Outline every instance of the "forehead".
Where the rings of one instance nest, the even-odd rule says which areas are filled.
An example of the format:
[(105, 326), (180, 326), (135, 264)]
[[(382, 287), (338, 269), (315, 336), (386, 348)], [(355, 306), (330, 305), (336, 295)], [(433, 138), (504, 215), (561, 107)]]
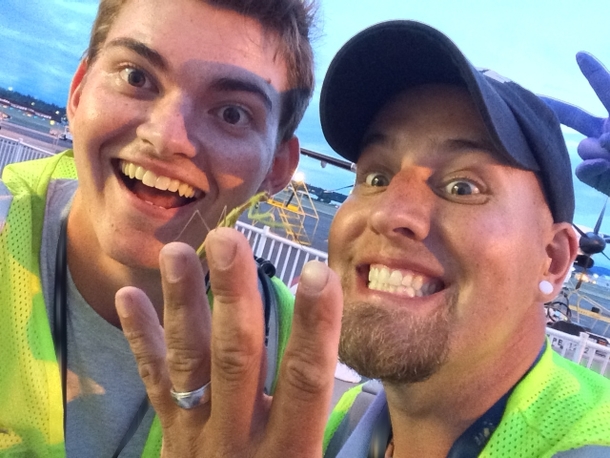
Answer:
[(431, 84), (410, 88), (396, 95), (392, 100), (388, 101), (378, 113), (364, 135), (362, 151), (357, 164), (370, 162), (383, 163), (387, 166), (399, 168), (405, 163), (420, 165), (433, 169), (457, 169), (484, 168), (496, 182), (501, 182), (509, 186), (517, 182), (521, 183), (523, 192), (532, 193), (541, 198), (541, 202), (545, 202), (543, 189), (539, 178), (534, 172), (515, 167), (507, 163), (505, 157), (494, 144), (481, 116), (466, 89), (458, 86), (438, 84)]
[(503, 156), (496, 148), (479, 113), (467, 91), (463, 87), (441, 84), (427, 84), (406, 89), (389, 100), (375, 116), (363, 138), (362, 152), (366, 154), (371, 147), (396, 151), (398, 150), (406, 154), (420, 155), (430, 157), (435, 154), (443, 158), (454, 158), (462, 152), (471, 152), (475, 151), (479, 154), (489, 156), (499, 163), (505, 163)]
[(217, 8), (201, 0), (130, 0), (125, 3), (110, 28), (105, 44), (119, 38), (128, 37), (139, 41), (163, 55), (176, 71), (182, 65), (189, 64), (193, 67), (193, 62), (214, 62), (242, 68), (256, 75), (269, 83), (278, 91), (287, 90), (287, 65), (278, 50), (279, 38), (272, 32), (264, 29), (258, 21), (229, 10)]

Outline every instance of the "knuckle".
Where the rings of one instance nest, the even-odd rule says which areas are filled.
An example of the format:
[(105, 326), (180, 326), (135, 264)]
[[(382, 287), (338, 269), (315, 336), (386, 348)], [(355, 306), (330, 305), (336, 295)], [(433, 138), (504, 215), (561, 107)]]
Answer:
[(146, 332), (138, 329), (125, 329), (124, 334), (129, 342), (136, 360), (138, 372), (146, 386), (155, 386), (161, 382), (163, 378), (163, 372), (162, 368), (164, 363), (162, 355), (158, 354), (154, 351), (154, 346), (149, 345), (149, 341)]
[(222, 280), (217, 280), (216, 283), (212, 283), (212, 287), (214, 295), (215, 301), (221, 301), (225, 307), (231, 307), (238, 306), (244, 299), (244, 293), (241, 291), (236, 291), (235, 285), (233, 282), (232, 277), (228, 276), (226, 278), (222, 277)]
[(124, 328), (123, 332), (131, 347), (138, 353), (146, 347), (146, 337), (147, 337), (145, 332), (139, 329), (128, 329)]
[(158, 386), (162, 382), (163, 378), (162, 372), (159, 368), (159, 361), (154, 363), (147, 363), (138, 365), (138, 372), (142, 380), (146, 386)]
[(158, 355), (154, 352), (154, 346), (150, 345), (149, 339), (147, 333), (138, 329), (132, 329), (128, 330), (124, 330), (124, 334), (129, 343), (133, 353), (139, 366), (143, 366), (158, 363), (159, 359)]
[(213, 356), (215, 365), (224, 375), (228, 379), (238, 380), (245, 374), (251, 371), (255, 367), (260, 366), (260, 358), (257, 349), (257, 344), (254, 339), (243, 336), (233, 336), (229, 338), (217, 337), (214, 340), (214, 347)]
[(203, 354), (201, 350), (187, 349), (178, 349), (174, 348), (168, 350), (166, 359), (169, 370), (175, 373), (186, 373), (190, 374), (204, 366), (208, 361), (206, 357)]
[(301, 393), (305, 397), (313, 397), (317, 396), (328, 387), (330, 380), (324, 373), (317, 360), (316, 356), (307, 352), (302, 347), (298, 353), (289, 354), (287, 353), (284, 357), (286, 361), (284, 382), (287, 383), (295, 389), (297, 393)]

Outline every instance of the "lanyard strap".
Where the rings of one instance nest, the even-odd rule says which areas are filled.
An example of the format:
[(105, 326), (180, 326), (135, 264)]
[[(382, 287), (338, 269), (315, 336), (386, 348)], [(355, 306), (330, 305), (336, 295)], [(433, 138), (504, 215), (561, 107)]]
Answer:
[[(57, 248), (55, 272), (55, 284), (53, 310), (54, 323), (53, 326), (53, 341), (60, 372), (62, 390), (63, 418), (64, 436), (66, 432), (67, 402), (67, 367), (68, 363), (67, 354), (67, 308), (68, 308), (67, 297), (67, 217), (63, 217), (60, 226), (60, 234)], [(148, 409), (149, 405), (148, 397), (145, 396), (112, 457), (117, 458), (121, 452), (133, 436), (139, 427)]]
[[(513, 387), (507, 392), (489, 409), (470, 426), (454, 443), (448, 453), (447, 458), (471, 458), (479, 455), (500, 423), (505, 410), (508, 399), (515, 388), (539, 361), (543, 354), (547, 346), (546, 339), (535, 360), (527, 371)], [(386, 403), (385, 407), (380, 413), (377, 422), (374, 427), (369, 449), (368, 458), (384, 458), (388, 446), (392, 438), (392, 429), (390, 421), (389, 411)]]
[(63, 217), (60, 226), (60, 234), (57, 248), (55, 272), (54, 304), (53, 311), (54, 322), (53, 327), (53, 341), (57, 359), (60, 370), (62, 393), (63, 410), (64, 414), (63, 419), (64, 435), (66, 430), (67, 380), (67, 325), (66, 321), (67, 303), (67, 289), (66, 285), (67, 279), (66, 244), (66, 235), (67, 217)]

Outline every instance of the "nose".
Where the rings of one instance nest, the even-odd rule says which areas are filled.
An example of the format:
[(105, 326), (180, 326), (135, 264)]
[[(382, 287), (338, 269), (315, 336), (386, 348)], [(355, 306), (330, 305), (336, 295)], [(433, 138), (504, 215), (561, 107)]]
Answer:
[(416, 241), (422, 241), (430, 234), (431, 220), (435, 196), (427, 181), (427, 177), (423, 171), (413, 170), (406, 170), (394, 175), (385, 191), (379, 194), (374, 206), (370, 220), (372, 230), (391, 239), (402, 239), (406, 237)]
[(147, 120), (138, 127), (137, 133), (140, 138), (153, 146), (156, 153), (160, 156), (170, 156), (176, 154), (184, 155), (191, 158), (195, 156), (197, 152), (194, 136), (195, 132), (193, 106), (189, 101), (187, 97), (180, 94), (168, 94), (164, 97), (156, 100), (149, 113)]

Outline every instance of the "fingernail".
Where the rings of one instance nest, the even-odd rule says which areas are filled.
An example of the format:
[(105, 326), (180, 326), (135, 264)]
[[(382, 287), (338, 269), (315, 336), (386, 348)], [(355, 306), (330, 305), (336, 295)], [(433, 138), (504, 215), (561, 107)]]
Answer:
[(206, 242), (206, 252), (209, 259), (214, 265), (216, 267), (221, 269), (228, 268), (233, 262), (236, 252), (236, 246), (234, 241), (226, 237), (222, 236), (218, 230), (216, 230), (211, 233), (212, 237)]
[(131, 316), (131, 308), (132, 302), (131, 297), (128, 292), (126, 288), (121, 288), (123, 289), (118, 290), (115, 296), (115, 306), (118, 314), (120, 318), (126, 319)]
[(324, 288), (328, 281), (328, 268), (324, 263), (317, 261), (310, 261), (303, 267), (299, 282), (298, 289), (304, 288), (306, 293), (319, 293)]
[(172, 283), (179, 282), (184, 277), (186, 270), (186, 261), (182, 252), (174, 247), (170, 244), (165, 246), (162, 248), (161, 265), (163, 275), (166, 280)]

